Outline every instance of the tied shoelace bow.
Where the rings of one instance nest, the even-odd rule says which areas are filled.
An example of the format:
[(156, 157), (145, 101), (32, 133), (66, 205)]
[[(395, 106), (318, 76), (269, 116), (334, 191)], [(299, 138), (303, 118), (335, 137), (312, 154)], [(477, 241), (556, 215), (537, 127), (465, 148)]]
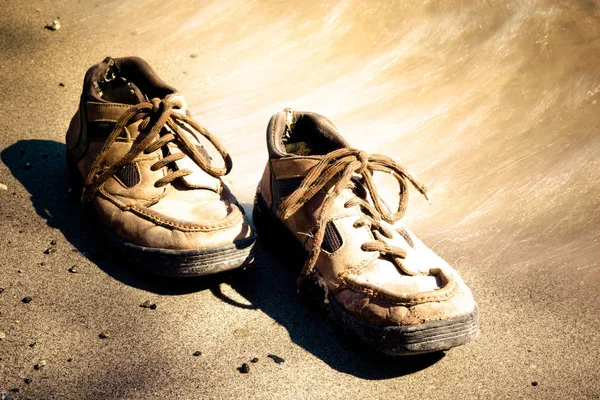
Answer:
[[(86, 179), (82, 199), (83, 203), (91, 200), (104, 183), (124, 166), (130, 164), (140, 153), (149, 154), (162, 148), (172, 142), (177, 142), (178, 147), (185, 151), (170, 154), (161, 159), (150, 167), (154, 171), (183, 158), (187, 155), (201, 168), (213, 177), (219, 177), (228, 174), (232, 167), (232, 159), (218, 140), (203, 127), (181, 111), (182, 103), (175, 99), (162, 99), (154, 98), (150, 101), (137, 104), (128, 109), (119, 119), (91, 167)], [(127, 126), (143, 119), (138, 128), (140, 134), (133, 144), (128, 153), (115, 163), (106, 168), (101, 167), (108, 150)], [(205, 137), (215, 148), (224, 160), (224, 167), (219, 168), (212, 165), (209, 160), (202, 155), (183, 130), (184, 123)], [(178, 178), (193, 174), (188, 168), (171, 171), (154, 183), (155, 187), (161, 187)]]
[[(415, 177), (389, 157), (381, 155), (368, 155), (365, 151), (349, 148), (343, 148), (332, 152), (324, 156), (311, 170), (304, 179), (298, 189), (283, 201), (277, 215), (285, 221), (296, 212), (329, 183), (333, 183), (333, 189), (326, 197), (316, 216), (316, 224), (313, 243), (307, 260), (302, 270), (301, 276), (308, 276), (312, 274), (324, 239), (329, 214), (335, 200), (341, 193), (345, 189), (353, 186), (352, 177), (359, 173), (362, 177), (362, 182), (369, 194), (373, 204), (356, 196), (345, 203), (344, 207), (348, 208), (357, 205), (361, 208), (364, 215), (353, 224), (355, 228), (368, 225), (372, 231), (377, 231), (390, 240), (393, 234), (381, 222), (382, 220), (392, 224), (400, 219), (405, 214), (408, 197), (407, 179), (427, 200), (426, 187), (417, 181)], [(398, 208), (395, 214), (391, 212), (380, 197), (373, 180), (374, 171), (390, 173), (398, 182), (400, 190)], [(375, 251), (395, 257), (406, 258), (406, 253), (404, 249), (389, 244), (375, 236), (376, 240), (365, 243), (360, 247), (364, 251)]]

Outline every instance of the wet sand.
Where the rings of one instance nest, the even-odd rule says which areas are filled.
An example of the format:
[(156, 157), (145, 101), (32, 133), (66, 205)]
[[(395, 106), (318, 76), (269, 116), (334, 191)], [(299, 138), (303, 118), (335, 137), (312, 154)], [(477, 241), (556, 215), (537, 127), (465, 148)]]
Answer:
[[(0, 192), (0, 289), (0, 333), (0, 390), (18, 399), (283, 398), (598, 398), (600, 394), (600, 265), (600, 164), (600, 10), (595, 2), (431, 2), (421, 6), (392, 2), (296, 2), (27, 1), (4, 0), (0, 17), (0, 182), (8, 187)], [(254, 266), (241, 273), (183, 282), (154, 279), (116, 265), (100, 236), (83, 221), (67, 197), (64, 133), (77, 106), (84, 71), (107, 56), (137, 55), (147, 60), (166, 81), (181, 89), (196, 120), (218, 135), (235, 160), (233, 172), (226, 178), (249, 211), (266, 158), (265, 129), (270, 116), (285, 107), (318, 112), (330, 118), (353, 146), (389, 155), (412, 170), (430, 189), (431, 205), (413, 193), (406, 218), (413, 230), (462, 274), (479, 303), (482, 335), (476, 342), (439, 355), (395, 359), (375, 355), (340, 335), (333, 323), (301, 306), (295, 292), (295, 274), (284, 257), (262, 250)], [(43, 29), (60, 16), (61, 30)], [(251, 367), (246, 375), (237, 370), (245, 362)], [(157, 309), (138, 307), (149, 299)], [(56, 252), (43, 254), (55, 239)], [(269, 354), (286, 359), (280, 365)]]

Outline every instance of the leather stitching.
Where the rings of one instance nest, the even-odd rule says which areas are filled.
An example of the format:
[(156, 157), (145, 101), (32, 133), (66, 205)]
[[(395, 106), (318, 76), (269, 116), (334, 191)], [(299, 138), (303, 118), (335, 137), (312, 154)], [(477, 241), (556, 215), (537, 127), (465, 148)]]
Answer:
[(341, 282), (349, 289), (357, 293), (364, 294), (373, 299), (382, 299), (394, 304), (395, 305), (415, 305), (429, 302), (440, 301), (444, 301), (454, 296), (457, 291), (459, 286), (454, 278), (450, 275), (451, 281), (446, 284), (453, 286), (449, 289), (444, 291), (440, 289), (441, 294), (429, 295), (416, 295), (400, 296), (371, 288), (363, 286), (360, 284), (350, 281), (347, 276), (352, 272), (350, 270), (346, 270), (337, 275)]
[(161, 225), (177, 228), (182, 231), (199, 232), (210, 232), (232, 227), (240, 221), (242, 220), (242, 216), (241, 212), (230, 215), (224, 219), (227, 223), (216, 224), (212, 225), (201, 225), (197, 224), (187, 225), (181, 224), (163, 219), (144, 210), (144, 209), (134, 205), (130, 209), (137, 214), (139, 214)]
[(370, 288), (361, 286), (344, 278), (340, 278), (345, 286), (354, 292), (364, 294), (373, 299), (381, 299), (386, 300), (395, 305), (407, 305), (411, 306), (429, 302), (444, 301), (453, 296), (457, 292), (458, 285), (454, 284), (451, 290), (445, 292), (441, 295), (408, 296), (400, 301), (401, 297), (390, 294)]
[(219, 224), (180, 224), (176, 222), (167, 220), (147, 211), (135, 204), (129, 205), (110, 194), (102, 186), (99, 190), (103, 197), (117, 205), (122, 211), (131, 211), (140, 217), (158, 224), (158, 225), (171, 227), (186, 232), (211, 232), (228, 228), (234, 226), (244, 219), (241, 212), (235, 212), (235, 208), (233, 213), (224, 218), (224, 222)]

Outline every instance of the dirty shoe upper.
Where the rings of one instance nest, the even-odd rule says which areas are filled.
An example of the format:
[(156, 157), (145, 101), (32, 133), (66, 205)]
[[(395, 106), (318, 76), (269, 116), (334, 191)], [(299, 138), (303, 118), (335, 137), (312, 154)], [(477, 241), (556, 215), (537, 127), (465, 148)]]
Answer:
[[(66, 138), (72, 187), (81, 194), (81, 201), (92, 206), (98, 221), (129, 262), (144, 264), (155, 273), (166, 275), (201, 275), (238, 267), (248, 262), (249, 254), (255, 239), (252, 229), (235, 198), (220, 178), (232, 169), (232, 160), (218, 140), (190, 116), (184, 97), (160, 79), (146, 62), (136, 57), (108, 59), (90, 68), (86, 74), (79, 109), (72, 120)], [(216, 156), (223, 159), (215, 164), (203, 144), (214, 147)]]
[[(268, 162), (258, 188), (254, 213), (256, 226), (261, 236), (278, 228), (291, 232), (290, 241), (297, 242), (304, 251), (304, 263), (298, 283), (301, 296), (311, 296), (328, 305), (334, 318), (345, 328), (386, 353), (393, 354), (410, 354), (442, 350), (464, 343), (477, 335), (477, 307), (470, 291), (457, 272), (418, 239), (400, 220), (405, 213), (409, 184), (426, 196), (426, 190), (411, 173), (388, 157), (381, 155), (370, 155), (347, 144), (330, 121), (318, 114), (292, 111), (288, 109), (273, 116), (267, 130)], [(377, 172), (389, 173), (396, 179), (400, 189), (399, 204), (392, 209), (382, 199), (372, 175)]]

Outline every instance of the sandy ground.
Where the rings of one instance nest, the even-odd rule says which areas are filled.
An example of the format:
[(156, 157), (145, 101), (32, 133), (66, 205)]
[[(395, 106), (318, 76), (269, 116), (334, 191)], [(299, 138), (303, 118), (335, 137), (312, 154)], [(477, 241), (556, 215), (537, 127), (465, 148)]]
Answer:
[[(3, 0), (0, 15), (0, 182), (8, 187), (0, 191), (0, 341), (0, 391), (17, 399), (291, 398), (308, 399), (600, 398), (599, 229), (600, 225), (599, 154), (600, 29), (598, 8), (592, 3), (538, 4), (438, 2), (421, 7), (382, 2), (305, 3), (294, 6), (294, 2), (25, 1)], [(139, 55), (149, 61), (166, 81), (183, 90), (195, 118), (221, 138), (234, 159), (234, 170), (227, 180), (249, 210), (265, 160), (264, 131), (270, 115), (286, 106), (320, 112), (330, 117), (356, 146), (388, 154), (410, 168), (431, 188), (432, 205), (414, 196), (406, 218), (421, 238), (460, 271), (479, 303), (482, 336), (474, 343), (432, 356), (396, 359), (375, 355), (341, 335), (329, 319), (303, 308), (295, 293), (295, 272), (287, 269), (285, 259), (262, 249), (254, 266), (240, 273), (182, 282), (156, 279), (117, 265), (100, 236), (80, 218), (78, 207), (67, 200), (64, 131), (77, 106), (84, 71), (107, 56)], [(54, 33), (43, 26), (60, 16), (62, 28)], [(257, 356), (248, 374), (240, 374), (237, 367)], [(138, 307), (146, 299), (158, 304), (155, 310)], [(43, 254), (55, 239), (56, 253)], [(268, 355), (283, 357), (284, 364), (277, 364)], [(111, 337), (103, 340), (97, 336), (107, 330)], [(47, 364), (37, 371), (34, 366), (44, 359)], [(75, 264), (79, 273), (67, 272)]]

